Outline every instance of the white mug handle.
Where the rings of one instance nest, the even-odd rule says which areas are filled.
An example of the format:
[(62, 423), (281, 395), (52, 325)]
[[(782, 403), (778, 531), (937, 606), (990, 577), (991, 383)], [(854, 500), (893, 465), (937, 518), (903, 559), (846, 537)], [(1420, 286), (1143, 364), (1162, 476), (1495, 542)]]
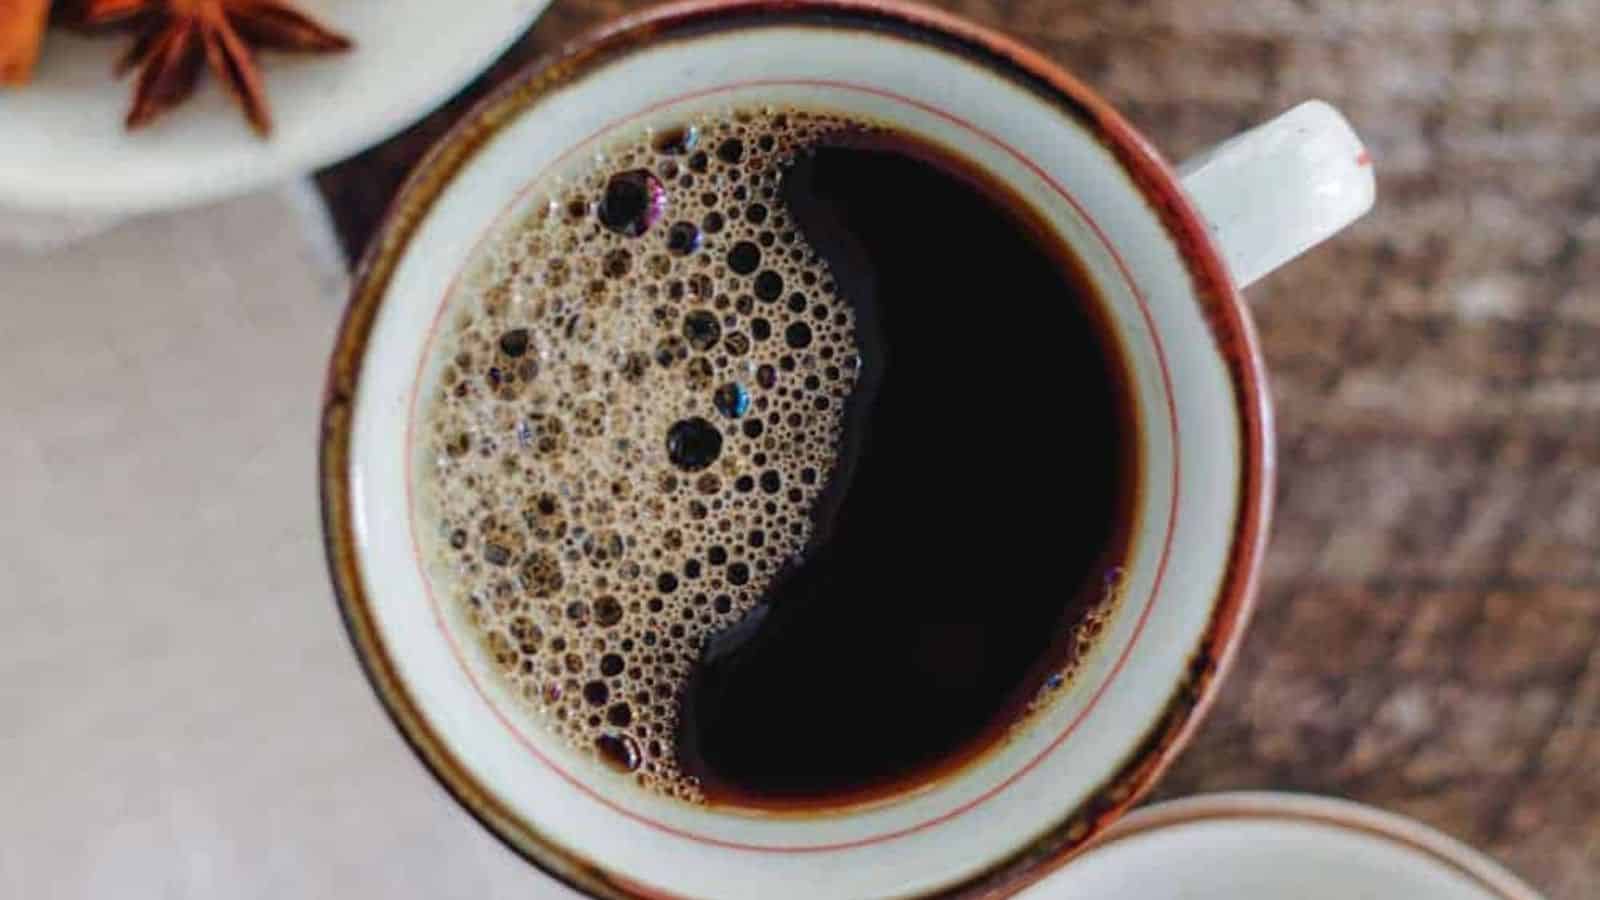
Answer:
[(1240, 134), (1183, 163), (1179, 168), (1182, 183), (1208, 226), (1237, 285), (1242, 289), (1358, 219), (1374, 205), (1375, 185), (1371, 157), (1345, 118), (1329, 104), (1315, 99), (1299, 105), (1268, 122)]

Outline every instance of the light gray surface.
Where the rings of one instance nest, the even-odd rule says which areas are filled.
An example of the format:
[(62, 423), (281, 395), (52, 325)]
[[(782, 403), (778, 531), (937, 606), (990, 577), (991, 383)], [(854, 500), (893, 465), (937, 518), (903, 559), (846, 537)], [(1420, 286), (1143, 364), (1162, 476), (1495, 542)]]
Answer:
[(321, 555), (315, 484), (315, 432), (323, 369), (346, 284), (320, 211), (299, 187), (197, 211), (131, 223), (48, 256), (0, 250), (0, 458), (6, 489), (0, 520), (0, 898), (549, 898), (573, 896), (500, 846), (436, 787), (390, 726), (359, 671), (330, 598)]

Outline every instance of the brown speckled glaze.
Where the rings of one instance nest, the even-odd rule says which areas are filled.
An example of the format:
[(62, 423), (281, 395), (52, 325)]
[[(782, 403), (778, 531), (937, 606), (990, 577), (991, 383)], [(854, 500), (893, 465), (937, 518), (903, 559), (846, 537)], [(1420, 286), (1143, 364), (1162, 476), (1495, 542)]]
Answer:
[(1270, 414), (1262, 361), (1248, 314), (1217, 253), (1170, 167), (1126, 121), (1082, 83), (1019, 43), (942, 12), (903, 4), (846, 0), (711, 0), (662, 7), (617, 22), (532, 67), (480, 103), (432, 149), (402, 187), (357, 269), (352, 295), (338, 336), (325, 387), (320, 454), (320, 480), (326, 552), (341, 611), (363, 666), (389, 713), (413, 749), (456, 799), (509, 846), (557, 878), (598, 898), (674, 896), (607, 873), (603, 860), (590, 860), (548, 840), (471, 776), (425, 721), (381, 641), (362, 585), (350, 507), (350, 419), (371, 328), (398, 261), (430, 204), (496, 131), (554, 88), (582, 77), (590, 68), (644, 45), (723, 29), (785, 21), (882, 31), (945, 48), (1002, 72), (1045, 98), (1099, 137), (1112, 150), (1170, 233), (1183, 258), (1219, 349), (1230, 368), (1241, 422), (1242, 479), (1230, 560), (1206, 634), (1158, 721), (1113, 777), (1034, 841), (961, 884), (945, 887), (939, 897), (1008, 897), (1060, 865), (1148, 791), (1185, 743), (1210, 704), (1250, 614), (1267, 527), (1273, 476)]

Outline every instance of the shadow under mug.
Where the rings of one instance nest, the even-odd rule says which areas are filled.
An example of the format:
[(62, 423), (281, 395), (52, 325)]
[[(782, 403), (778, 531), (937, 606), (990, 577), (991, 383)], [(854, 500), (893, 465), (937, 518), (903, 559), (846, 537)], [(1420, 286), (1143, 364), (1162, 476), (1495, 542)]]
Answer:
[[(399, 194), (361, 265), (328, 374), (321, 442), (321, 485), (326, 546), (334, 585), (359, 658), (401, 732), (448, 790), (513, 849), (570, 884), (598, 897), (797, 898), (1005, 895), (1039, 878), (1089, 841), (1148, 789), (1186, 740), (1211, 700), (1248, 618), (1265, 538), (1273, 476), (1271, 418), (1261, 355), (1238, 289), (1360, 216), (1373, 202), (1371, 162), (1347, 124), (1325, 104), (1308, 103), (1174, 170), (1116, 113), (1086, 87), (1037, 53), (955, 17), (914, 6), (850, 0), (736, 0), (662, 7), (610, 26), (517, 76), (468, 114), (429, 154)], [(890, 801), (806, 816), (765, 816), (689, 806), (654, 796), (546, 733), (522, 713), (459, 614), (433, 596), (419, 559), (410, 503), (411, 426), (438, 319), (461, 270), (488, 233), (538, 200), (527, 189), (546, 170), (592, 152), (609, 137), (745, 104), (825, 108), (886, 123), (944, 146), (998, 178), (1071, 244), (1095, 282), (1133, 372), (1141, 470), (1133, 548), (1117, 585), (1123, 594), (1098, 643), (1066, 690), (1017, 734), (945, 778)], [(1041, 409), (1068, 395), (1042, 390)]]

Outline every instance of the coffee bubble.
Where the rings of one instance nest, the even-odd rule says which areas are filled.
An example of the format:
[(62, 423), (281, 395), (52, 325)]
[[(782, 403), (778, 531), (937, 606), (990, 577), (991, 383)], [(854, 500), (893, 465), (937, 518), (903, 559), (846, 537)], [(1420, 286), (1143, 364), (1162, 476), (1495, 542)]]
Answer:
[(697, 782), (677, 769), (675, 703), (704, 644), (754, 608), (784, 560), (797, 556), (809, 537), (811, 510), (832, 470), (855, 373), (854, 315), (773, 189), (789, 165), (827, 135), (863, 127), (819, 114), (741, 110), (622, 137), (589, 160), (533, 186), (547, 201), (491, 237), (462, 280), (435, 348), (441, 375), (422, 400), (418, 511), (440, 595), (452, 598), (480, 639), (486, 657), (541, 726), (651, 790), (692, 802), (703, 799)]

